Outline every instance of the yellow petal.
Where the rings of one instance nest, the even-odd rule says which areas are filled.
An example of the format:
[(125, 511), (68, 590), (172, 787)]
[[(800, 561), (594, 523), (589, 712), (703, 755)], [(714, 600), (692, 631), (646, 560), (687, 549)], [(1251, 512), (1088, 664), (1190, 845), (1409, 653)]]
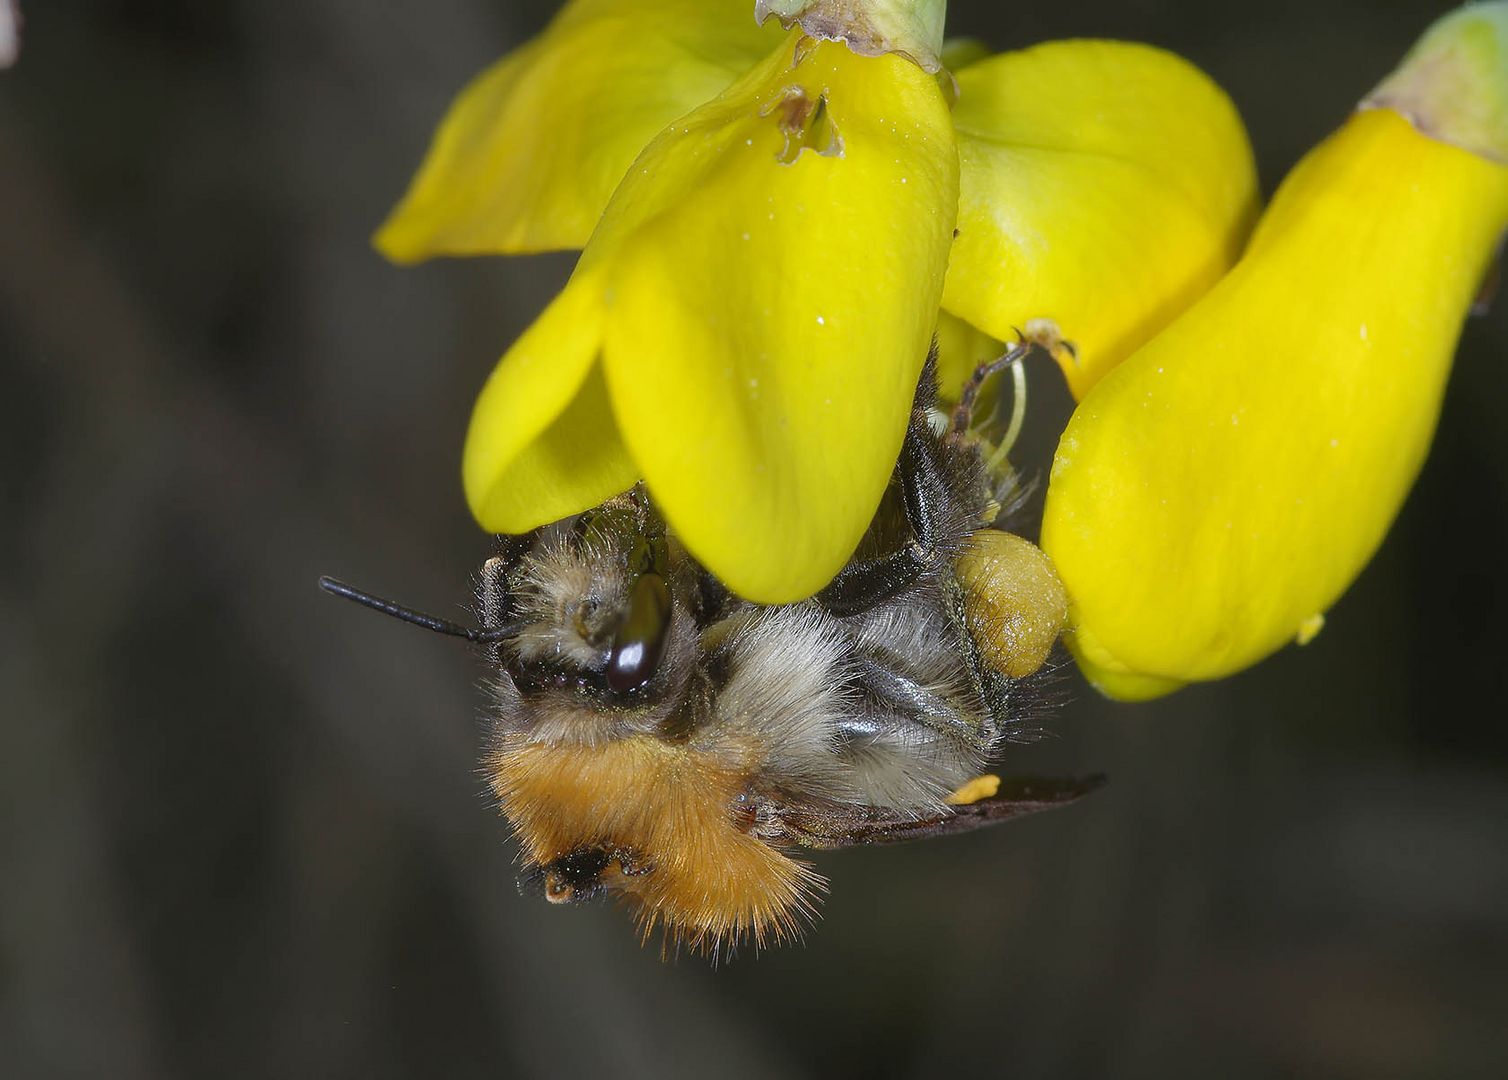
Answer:
[(668, 123), (718, 94), (747, 68), (765, 56), (780, 36), (778, 29), (757, 27), (748, 0), (573, 0), (541, 34), (477, 77), (454, 102), (407, 194), (373, 239), (380, 250), (395, 262), (411, 263), (436, 255), (533, 252), (583, 246), (618, 181), (645, 144)]
[(1312, 630), (1378, 546), (1427, 453), (1458, 332), (1508, 221), (1508, 168), (1423, 135), (1393, 110), (1362, 111), (1300, 164), (1281, 187), (1240, 264), (1198, 304), (1094, 388), (1076, 412), (1057, 451), (1042, 538), (1070, 594), (1077, 633), (1068, 640), (1093, 681), (1117, 696), (1146, 697), (1186, 682), (1229, 675)]
[(944, 293), (944, 307), (990, 335), (1008, 341), (1030, 320), (1051, 319), (1078, 356), (1060, 353), (1071, 391), (1080, 398), (1095, 381), (1206, 291), (1235, 260), (1256, 212), (1257, 190), (1251, 151), (1238, 116), (1224, 93), (1196, 68), (1168, 52), (1137, 44), (1084, 40), (1051, 43), (971, 64), (957, 73), (960, 94), (955, 110), (962, 170), (958, 225)]
[(993, 54), (985, 43), (978, 39), (970, 38), (953, 38), (944, 41), (940, 57), (943, 67), (955, 73), (968, 66), (986, 59)]
[(868, 525), (893, 468), (936, 315), (956, 201), (957, 161), (946, 104), (934, 79), (898, 56), (862, 58), (836, 43), (794, 45), (794, 38), (721, 98), (671, 126), (631, 168), (589, 249), (613, 246), (604, 357), (622, 435), (671, 525), (693, 553), (737, 592), (761, 603), (785, 602), (812, 595), (845, 563)]
[(463, 485), (474, 516), (489, 531), (518, 534), (590, 507), (635, 484), (638, 472), (616, 432), (599, 357), (604, 313), (598, 277), (580, 270), (564, 290), (508, 352), (488, 380), (475, 406), (463, 455)]

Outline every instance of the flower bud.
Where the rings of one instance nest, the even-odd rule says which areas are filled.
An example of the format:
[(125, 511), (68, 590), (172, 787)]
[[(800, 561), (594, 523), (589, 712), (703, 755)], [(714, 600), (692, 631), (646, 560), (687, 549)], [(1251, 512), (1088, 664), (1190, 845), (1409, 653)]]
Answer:
[(1091, 680), (1112, 697), (1143, 698), (1241, 670), (1294, 639), (1306, 640), (1381, 543), (1428, 451), (1456, 341), (1508, 222), (1508, 142), (1501, 121), (1508, 96), (1508, 3), (1473, 6), (1444, 19), (1342, 129), (1308, 155), (1282, 184), (1241, 261), (1207, 296), (1109, 375), (1082, 401), (1061, 441), (1052, 471), (1042, 538), (1071, 596), (1071, 647)]

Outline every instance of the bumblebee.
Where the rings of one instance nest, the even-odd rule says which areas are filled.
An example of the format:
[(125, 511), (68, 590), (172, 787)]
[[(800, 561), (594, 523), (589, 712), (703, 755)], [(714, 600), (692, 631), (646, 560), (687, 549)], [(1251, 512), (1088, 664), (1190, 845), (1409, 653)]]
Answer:
[(411, 622), (470, 639), (485, 649), (492, 672), (494, 731), (482, 770), (519, 842), (527, 874), (555, 904), (614, 894), (635, 908), (643, 936), (661, 926), (675, 942), (710, 951), (750, 939), (758, 946), (795, 937), (812, 914), (824, 880), (794, 852), (888, 842), (961, 831), (1071, 801), (1097, 786), (1098, 778), (1000, 781), (984, 772), (1009, 742), (1029, 734), (1035, 678), (1062, 627), (1067, 602), (1044, 554), (1024, 540), (990, 527), (1006, 500), (985, 463), (992, 448), (971, 429), (977, 392), (987, 377), (1020, 360), (1032, 346), (1023, 344), (975, 373), (950, 413), (938, 407), (932, 362), (924, 372), (891, 485), (855, 556), (815, 598), (788, 605), (758, 605), (733, 594), (678, 543), (642, 487), (524, 536), (504, 538), (481, 572), (478, 630), (395, 605), (326, 577), (322, 587)]

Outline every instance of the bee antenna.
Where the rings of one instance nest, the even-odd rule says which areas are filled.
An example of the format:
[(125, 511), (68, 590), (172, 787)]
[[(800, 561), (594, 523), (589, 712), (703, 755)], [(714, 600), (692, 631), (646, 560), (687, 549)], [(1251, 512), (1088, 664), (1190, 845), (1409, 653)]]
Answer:
[(521, 620), (479, 630), (400, 605), (390, 600), (370, 594), (329, 576), (321, 576), (318, 581), (319, 587), (330, 594), (344, 598), (400, 620), (444, 635), (464, 638), (475, 643), (491, 643), (516, 634), (526, 624)]

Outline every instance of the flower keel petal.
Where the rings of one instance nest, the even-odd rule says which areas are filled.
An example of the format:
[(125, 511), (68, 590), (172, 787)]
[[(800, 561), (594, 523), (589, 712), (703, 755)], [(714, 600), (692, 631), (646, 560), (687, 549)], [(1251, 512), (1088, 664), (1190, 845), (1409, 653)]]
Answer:
[[(934, 80), (900, 57), (861, 58), (837, 44), (804, 44), (780, 49), (763, 68), (717, 101), (682, 121), (647, 150), (616, 197), (614, 207), (642, 221), (615, 256), (604, 360), (621, 430), (669, 522), (694, 554), (742, 596), (765, 603), (793, 601), (814, 594), (845, 563), (867, 527), (891, 473), (933, 326), (956, 204), (957, 162), (946, 105)], [(602, 235), (618, 236), (619, 225), (604, 220)]]

